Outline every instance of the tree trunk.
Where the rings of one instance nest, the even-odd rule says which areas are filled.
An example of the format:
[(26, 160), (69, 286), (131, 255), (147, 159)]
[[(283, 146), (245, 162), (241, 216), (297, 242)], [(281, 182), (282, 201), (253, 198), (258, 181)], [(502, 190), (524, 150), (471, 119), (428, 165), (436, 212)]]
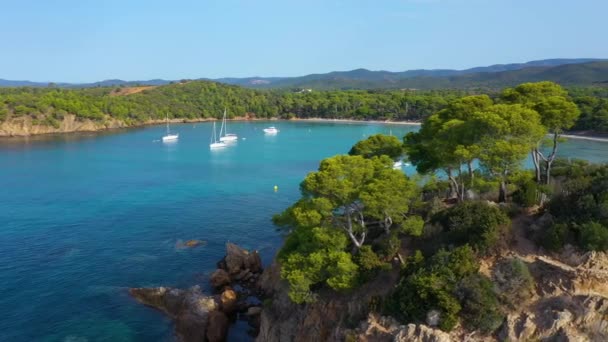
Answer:
[(542, 181), (541, 171), (540, 164), (540, 158), (538, 148), (534, 148), (531, 152), (532, 159), (534, 166), (535, 170), (536, 182), (540, 184)]
[(550, 184), (551, 171), (552, 163), (554, 162), (557, 152), (558, 148), (558, 144), (559, 134), (556, 132), (554, 132), (553, 143), (553, 147), (551, 155), (545, 160), (546, 164), (546, 184)]
[(470, 180), (470, 186), (473, 185), (474, 177), (473, 169), (472, 167), (472, 163), (470, 160), (467, 164)]
[(498, 202), (501, 203), (505, 203), (506, 201), (506, 192), (507, 194), (506, 182), (503, 177), (503, 179), (501, 181), (499, 189), (499, 195)]
[(447, 173), (450, 186), (450, 190), (449, 197), (447, 198), (451, 198), (457, 196), (458, 190), (458, 185), (457, 183), (454, 179), (452, 173), (452, 169), (447, 167), (446, 172)]
[(348, 208), (346, 214), (347, 218), (347, 227), (344, 227), (344, 229), (347, 233), (352, 242), (355, 247), (355, 252), (356, 252), (362, 247), (365, 240), (366, 234), (365, 232), (361, 233), (361, 236), (359, 240), (354, 233), (352, 221), (351, 212)]

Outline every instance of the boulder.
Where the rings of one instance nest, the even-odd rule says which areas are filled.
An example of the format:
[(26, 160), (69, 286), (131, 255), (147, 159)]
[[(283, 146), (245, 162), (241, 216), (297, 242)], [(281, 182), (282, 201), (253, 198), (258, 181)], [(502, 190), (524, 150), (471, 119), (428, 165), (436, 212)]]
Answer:
[(251, 253), (248, 251), (232, 243), (226, 243), (226, 255), (223, 264), (228, 272), (229, 274), (233, 275), (237, 274), (243, 270), (249, 269), (252, 272), (258, 272), (262, 270), (262, 266), (261, 259), (257, 250)]
[(225, 289), (227, 290), (223, 291), (220, 297), (221, 309), (224, 313), (229, 314), (235, 311), (237, 307), (237, 295), (235, 291), (231, 289)]
[[(227, 316), (222, 312), (218, 311), (210, 312), (209, 317), (208, 327), (206, 331), (206, 335), (207, 341), (212, 342), (221, 342), (226, 340), (227, 333), (229, 325), (229, 320)], [(197, 341), (204, 341), (204, 339), (201, 339)]]
[[(155, 308), (162, 311), (175, 320), (175, 327), (176, 333), (181, 341), (188, 342), (193, 341), (204, 341), (206, 336), (210, 334), (214, 336), (225, 336), (225, 331), (227, 328), (227, 317), (224, 325), (217, 327), (213, 325), (222, 323), (221, 319), (216, 318), (210, 319), (217, 314), (218, 306), (214, 298), (203, 294), (197, 285), (187, 290), (164, 287), (150, 288), (133, 288), (129, 290), (130, 294), (138, 301), (145, 305)], [(224, 331), (223, 335), (219, 334)]]
[(155, 308), (164, 312), (168, 315), (174, 318), (180, 314), (184, 306), (185, 292), (184, 290), (166, 287), (159, 287), (155, 288), (131, 288), (129, 292), (136, 300), (145, 305)]
[(212, 273), (210, 278), (210, 282), (213, 287), (217, 289), (229, 284), (230, 284), (231, 280), (230, 276), (225, 270), (221, 269), (218, 269)]

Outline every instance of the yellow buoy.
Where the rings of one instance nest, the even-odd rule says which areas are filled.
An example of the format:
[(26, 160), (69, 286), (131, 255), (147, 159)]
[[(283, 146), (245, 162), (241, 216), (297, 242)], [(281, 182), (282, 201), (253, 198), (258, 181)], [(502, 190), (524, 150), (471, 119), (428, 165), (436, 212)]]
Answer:
[(277, 192), (278, 191), (278, 187), (276, 184), (274, 187), (274, 191)]

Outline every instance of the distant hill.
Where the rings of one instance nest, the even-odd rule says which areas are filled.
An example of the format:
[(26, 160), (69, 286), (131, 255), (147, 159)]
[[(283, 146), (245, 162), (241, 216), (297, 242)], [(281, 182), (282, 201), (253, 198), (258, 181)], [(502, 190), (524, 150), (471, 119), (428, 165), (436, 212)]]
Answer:
[[(337, 71), (321, 74), (313, 74), (297, 77), (263, 77), (200, 79), (253, 88), (301, 88), (324, 89), (396, 89), (405, 88), (428, 89), (451, 88), (474, 88), (483, 87), (500, 88), (530, 81), (547, 80), (554, 81), (564, 85), (608, 85), (608, 60), (585, 58), (578, 59), (550, 59), (534, 61), (525, 63), (503, 64), (460, 70), (441, 69), (429, 70), (422, 69), (399, 72), (383, 71), (372, 71), (365, 69), (358, 69), (347, 71)], [(127, 81), (115, 79), (83, 84), (67, 83), (57, 83), (53, 86), (72, 88), (108, 87), (121, 86), (155, 86), (168, 84), (175, 81), (158, 79), (141, 81)], [(34, 87), (47, 87), (50, 83), (4, 80), (0, 78), (0, 86), (9, 87), (29, 86)]]
[[(602, 61), (607, 61), (602, 59), (581, 58), (579, 59), (550, 59), (527, 62), (528, 63), (500, 64), (484, 67), (478, 67), (462, 70), (439, 69), (431, 70), (410, 70), (401, 72), (379, 71), (372, 71), (365, 69), (357, 69), (349, 71), (338, 71), (321, 74), (312, 74), (298, 77), (270, 78), (259, 77), (245, 78), (219, 79), (215, 81), (255, 88), (302, 88), (325, 89), (360, 89), (383, 88), (398, 88), (409, 87), (413, 84), (423, 88), (440, 88), (446, 83), (446, 78), (465, 75), (479, 74), (479, 78), (484, 79), (493, 75), (487, 75), (507, 71), (515, 71), (533, 68), (547, 68), (566, 65), (581, 64)], [(420, 79), (415, 82), (405, 81), (416, 78)], [(442, 79), (434, 81), (425, 78)]]

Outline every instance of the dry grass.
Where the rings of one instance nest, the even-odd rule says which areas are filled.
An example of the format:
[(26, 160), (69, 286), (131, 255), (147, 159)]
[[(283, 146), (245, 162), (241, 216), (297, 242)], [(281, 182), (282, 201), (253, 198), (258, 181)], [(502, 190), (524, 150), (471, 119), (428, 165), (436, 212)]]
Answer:
[(139, 86), (137, 87), (128, 87), (120, 88), (116, 90), (113, 90), (110, 94), (110, 96), (124, 96), (133, 94), (141, 92), (145, 90), (156, 88), (158, 86)]

